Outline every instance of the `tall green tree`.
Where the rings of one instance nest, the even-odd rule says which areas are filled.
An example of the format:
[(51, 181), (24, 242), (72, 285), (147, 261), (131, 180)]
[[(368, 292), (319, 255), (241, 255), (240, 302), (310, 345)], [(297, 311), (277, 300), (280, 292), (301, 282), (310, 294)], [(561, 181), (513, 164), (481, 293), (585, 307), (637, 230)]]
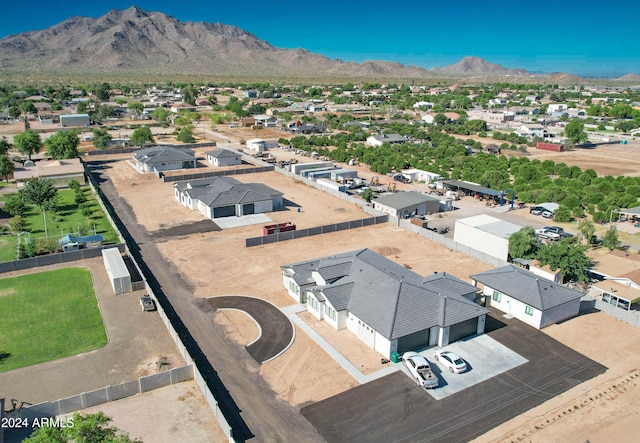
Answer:
[(554, 272), (557, 268), (562, 272), (566, 279), (585, 283), (588, 279), (588, 270), (591, 264), (591, 260), (586, 254), (587, 247), (571, 239), (562, 239), (562, 240), (546, 243), (539, 248), (536, 257), (542, 266), (548, 265)]
[(43, 145), (42, 141), (39, 134), (32, 130), (26, 130), (24, 133), (16, 135), (14, 138), (14, 144), (17, 150), (23, 155), (27, 155), (30, 161), (32, 155), (39, 153)]
[(509, 255), (513, 258), (519, 258), (528, 259), (534, 257), (538, 249), (538, 239), (532, 226), (526, 226), (525, 227), (511, 235), (509, 239)]
[(101, 128), (97, 128), (92, 130), (93, 138), (93, 144), (97, 149), (102, 150), (107, 149), (112, 139), (112, 137), (106, 129)]
[(603, 236), (602, 241), (603, 246), (607, 248), (611, 251), (615, 249), (619, 249), (621, 246), (621, 241), (620, 241), (617, 228), (614, 226), (610, 226)]
[(185, 126), (185, 127), (181, 129), (176, 139), (184, 143), (194, 143), (195, 139), (193, 135), (193, 131), (191, 127), (192, 126)]
[(584, 124), (580, 119), (574, 118), (566, 125), (564, 131), (565, 135), (572, 143), (576, 144), (580, 144), (585, 142), (589, 139), (584, 129)]
[[(76, 412), (65, 427), (60, 427), (46, 426), (36, 429), (29, 438), (23, 440), (23, 443), (131, 443), (140, 442), (140, 440), (130, 438), (128, 434), (123, 432), (116, 427), (110, 425), (112, 419), (101, 412), (94, 414), (90, 414), (82, 415)], [(69, 423), (73, 423), (72, 427)]]
[(153, 136), (149, 127), (143, 126), (135, 129), (131, 136), (130, 140), (133, 145), (138, 146), (142, 146), (147, 143), (153, 143), (154, 141)]
[(157, 121), (163, 123), (167, 123), (167, 119), (171, 114), (171, 112), (165, 108), (159, 107), (152, 112), (152, 118)]
[(47, 223), (46, 218), (46, 210), (54, 208), (57, 203), (58, 191), (54, 186), (52, 181), (48, 179), (36, 178), (27, 181), (22, 190), (22, 194), (26, 203), (38, 206), (43, 215), (44, 222), (45, 234), (48, 237)]
[(9, 150), (11, 147), (11, 143), (9, 143), (7, 139), (4, 135), (0, 140), (0, 155), (7, 155)]
[(0, 155), (0, 177), (4, 178), (8, 182), (9, 177), (12, 175), (15, 169), (14, 163), (11, 160), (7, 155)]
[(126, 105), (130, 113), (134, 115), (135, 118), (139, 118), (142, 114), (144, 110), (144, 105), (140, 102), (130, 102)]
[(78, 157), (78, 152), (77, 148), (79, 143), (78, 134), (77, 130), (69, 130), (67, 131), (60, 131), (47, 139), (44, 143), (47, 149), (48, 155), (55, 159), (68, 159)]
[(584, 218), (586, 219), (581, 220), (578, 225), (578, 229), (585, 242), (586, 245), (589, 245), (591, 242), (596, 229), (594, 224), (591, 220)]

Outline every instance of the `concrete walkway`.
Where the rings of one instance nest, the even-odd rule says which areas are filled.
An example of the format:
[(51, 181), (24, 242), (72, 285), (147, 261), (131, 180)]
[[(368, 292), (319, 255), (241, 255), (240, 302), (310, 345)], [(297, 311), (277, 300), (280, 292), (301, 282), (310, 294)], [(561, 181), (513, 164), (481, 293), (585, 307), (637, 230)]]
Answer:
[(393, 364), (370, 374), (364, 374), (354, 365), (340, 353), (311, 327), (298, 316), (298, 313), (306, 311), (305, 305), (301, 304), (297, 304), (280, 309), (298, 328), (301, 329), (350, 374), (354, 378), (361, 384), (364, 384), (388, 375), (401, 369), (402, 364)]

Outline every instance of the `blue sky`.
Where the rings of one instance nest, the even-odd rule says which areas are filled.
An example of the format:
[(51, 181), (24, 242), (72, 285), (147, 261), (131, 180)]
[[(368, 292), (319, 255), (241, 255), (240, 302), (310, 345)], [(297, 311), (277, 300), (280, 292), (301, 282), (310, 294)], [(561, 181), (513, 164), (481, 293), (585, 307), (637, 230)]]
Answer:
[(640, 47), (636, 30), (640, 23), (640, 3), (636, 0), (616, 0), (609, 2), (562, 0), (549, 2), (518, 0), (475, 0), (439, 1), (430, 0), (393, 2), (377, 0), (361, 1), (305, 0), (296, 2), (234, 1), (206, 1), (193, 0), (185, 3), (165, 0), (113, 1), (100, 2), (69, 0), (29, 1), (3, 3), (0, 18), (0, 37), (49, 27), (75, 15), (97, 17), (114, 8), (125, 9), (133, 4), (150, 12), (156, 11), (171, 15), (182, 21), (218, 22), (237, 26), (278, 47), (302, 48), (334, 58), (360, 62), (366, 60), (387, 60), (429, 68), (454, 63), (468, 55), (474, 55), (509, 68), (522, 68), (532, 71), (555, 72), (560, 71), (589, 76), (595, 75), (614, 76), (631, 72), (640, 73)]

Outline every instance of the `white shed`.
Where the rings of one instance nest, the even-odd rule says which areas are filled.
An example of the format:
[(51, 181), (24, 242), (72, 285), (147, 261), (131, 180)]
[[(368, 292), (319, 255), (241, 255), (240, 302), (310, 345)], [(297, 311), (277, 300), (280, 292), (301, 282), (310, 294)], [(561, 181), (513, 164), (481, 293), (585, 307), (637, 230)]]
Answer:
[(115, 294), (120, 294), (130, 292), (132, 291), (132, 286), (131, 277), (123, 258), (118, 248), (102, 249), (103, 261), (111, 284)]
[(257, 152), (261, 152), (265, 150), (266, 148), (266, 144), (264, 140), (255, 138), (257, 139), (246, 140), (246, 148)]

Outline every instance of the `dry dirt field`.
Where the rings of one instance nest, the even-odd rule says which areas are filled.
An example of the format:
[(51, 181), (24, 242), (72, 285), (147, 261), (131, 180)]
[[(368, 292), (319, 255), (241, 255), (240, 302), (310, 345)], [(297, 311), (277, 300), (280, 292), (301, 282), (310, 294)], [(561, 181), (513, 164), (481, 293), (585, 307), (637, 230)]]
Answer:
[(574, 388), (509, 421), (478, 438), (474, 442), (585, 442), (598, 443), (621, 442), (637, 442), (640, 438), (637, 422), (640, 417), (640, 354), (636, 351), (640, 346), (640, 331), (604, 313), (599, 312), (581, 316), (561, 324), (549, 326), (543, 331), (557, 340), (609, 368), (605, 373)]
[(203, 443), (228, 441), (227, 440), (194, 380), (168, 386), (131, 397), (79, 411), (83, 414), (96, 413), (100, 411), (112, 418), (111, 425), (129, 434), (130, 438), (137, 438), (144, 442), (168, 443), (177, 442)]
[[(282, 284), (280, 266), (288, 263), (368, 247), (422, 275), (445, 271), (464, 279), (473, 273), (488, 270), (489, 266), (388, 224), (380, 225), (250, 248), (244, 246), (244, 238), (261, 235), (261, 225), (256, 225), (186, 236), (157, 238), (158, 248), (189, 283), (196, 297), (207, 297), (223, 295), (248, 295), (266, 299), (281, 307), (294, 304)], [(354, 386), (356, 381), (317, 345), (301, 331), (296, 331), (295, 344), (280, 357), (260, 367), (260, 372), (279, 396), (295, 406), (329, 397)], [(109, 174), (116, 188), (132, 207), (139, 222), (151, 232), (204, 219), (199, 213), (188, 210), (174, 200), (171, 183), (163, 183), (153, 175), (140, 175), (124, 161), (109, 164)], [(284, 197), (302, 208), (300, 213), (292, 206), (288, 210), (267, 214), (276, 222), (293, 220), (300, 228), (366, 217), (360, 207), (333, 197), (274, 172), (237, 176), (243, 182), (261, 182), (284, 192)], [(345, 355), (350, 355), (353, 363), (367, 373), (380, 368), (380, 356), (345, 334), (335, 334), (303, 314), (303, 318)], [(234, 311), (220, 311), (216, 316), (217, 323), (224, 327), (229, 337), (243, 344), (251, 343), (258, 335), (256, 325), (243, 313)]]

